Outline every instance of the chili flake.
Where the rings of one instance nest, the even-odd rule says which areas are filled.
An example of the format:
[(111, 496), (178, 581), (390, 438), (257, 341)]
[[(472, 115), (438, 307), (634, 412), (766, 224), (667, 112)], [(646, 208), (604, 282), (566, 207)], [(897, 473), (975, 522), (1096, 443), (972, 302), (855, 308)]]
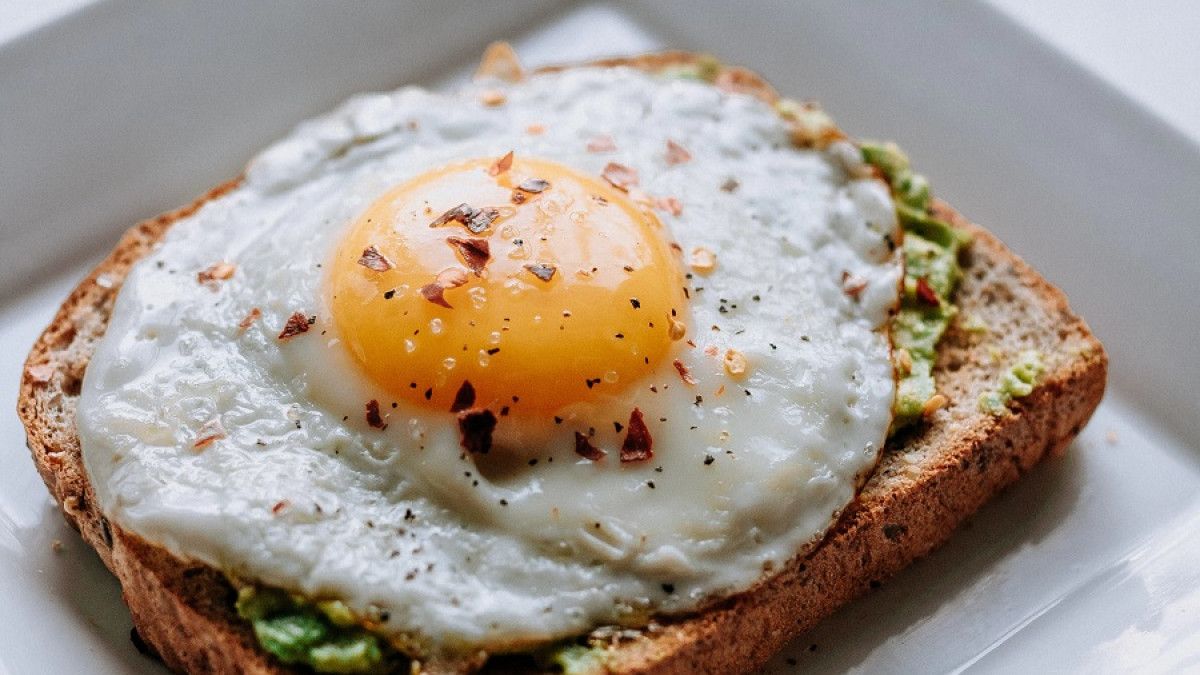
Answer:
[(470, 218), (474, 217), (478, 210), (466, 203), (461, 203), (445, 212), (431, 223), (429, 227), (439, 227), (447, 224), (451, 222), (458, 222), (465, 225)]
[(395, 267), (388, 259), (377, 250), (375, 246), (371, 245), (364, 249), (357, 263), (367, 268), (377, 272), (385, 272)]
[(631, 413), (627, 429), (627, 433), (620, 451), (620, 461), (624, 463), (628, 462), (647, 461), (653, 457), (653, 440), (644, 422), (642, 412), (636, 406)]
[(432, 222), (429, 227), (440, 227), (453, 222), (457, 222), (463, 225), (473, 233), (477, 234), (487, 229), (499, 216), (499, 210), (491, 207), (477, 208), (473, 207), (465, 202), (448, 210)]
[(638, 172), (632, 168), (618, 163), (610, 162), (604, 168), (602, 172), (602, 177), (615, 188), (628, 192), (631, 187), (638, 185), (639, 181)]
[(498, 176), (508, 171), (512, 167), (514, 156), (514, 152), (510, 150), (510, 151), (499, 159), (489, 167), (488, 174), (493, 177)]
[(452, 236), (447, 238), (447, 243), (454, 247), (470, 270), (478, 276), (486, 266), (490, 259), (490, 246), (488, 240), (477, 238), (467, 238)]
[(848, 271), (842, 271), (842, 278), (843, 292), (854, 300), (858, 300), (862, 293), (867, 287), (868, 283), (866, 279), (852, 274)]
[(444, 299), (444, 291), (451, 288), (455, 288), (464, 285), (467, 281), (467, 273), (459, 268), (446, 268), (440, 272), (432, 283), (422, 286), (419, 290), (422, 296), (430, 302), (437, 305), (452, 309), (452, 306)]
[(665, 211), (676, 217), (680, 216), (683, 211), (683, 206), (681, 201), (674, 197), (655, 197), (654, 202), (655, 208)]
[(286, 340), (296, 336), (307, 332), (312, 324), (316, 321), (316, 316), (307, 316), (300, 312), (294, 312), (288, 319), (285, 325), (278, 336), (278, 340)]
[(614, 141), (612, 137), (608, 135), (602, 135), (594, 137), (588, 141), (586, 148), (588, 152), (597, 153), (613, 152), (617, 149)]
[(507, 42), (495, 42), (488, 46), (474, 75), (475, 80), (493, 78), (508, 82), (518, 82), (524, 77), (523, 69), (513, 48)]
[(691, 385), (696, 384), (696, 380), (690, 375), (690, 372), (686, 365), (679, 359), (674, 359), (673, 364), (684, 383)]
[(527, 270), (542, 281), (549, 282), (553, 277), (556, 271), (556, 267), (550, 264), (544, 263), (536, 263), (523, 266)]
[(204, 448), (216, 441), (221, 439), (226, 438), (226, 432), (221, 424), (219, 418), (215, 418), (202, 425), (197, 434), (197, 437), (193, 444), (194, 449), (199, 450)]
[(477, 211), (475, 215), (470, 218), (465, 226), (473, 233), (478, 234), (488, 229), (491, 225), (500, 215), (498, 209), (490, 207), (485, 207)]
[(606, 453), (593, 445), (585, 434), (575, 431), (575, 452), (580, 456), (591, 461), (599, 461), (605, 457)]
[(238, 327), (240, 331), (245, 331), (255, 322), (260, 318), (262, 313), (260, 309), (254, 306), (249, 312), (239, 323)]
[(551, 184), (546, 180), (538, 178), (530, 178), (521, 182), (516, 189), (525, 192), (533, 194), (537, 194), (542, 192), (549, 188)]
[(208, 285), (215, 290), (215, 282), (229, 279), (234, 275), (236, 268), (234, 265), (226, 262), (219, 262), (208, 267), (197, 274), (198, 283)]
[(926, 304), (933, 306), (940, 306), (940, 300), (932, 287), (924, 277), (919, 277), (916, 282), (916, 295), (919, 300)]
[(667, 148), (666, 161), (668, 165), (675, 165), (688, 162), (692, 159), (690, 152), (685, 148), (672, 140), (668, 139), (666, 143)]
[(489, 89), (481, 92), (479, 96), (480, 103), (490, 107), (494, 107), (502, 105), (506, 102), (506, 97), (503, 91), (495, 89)]

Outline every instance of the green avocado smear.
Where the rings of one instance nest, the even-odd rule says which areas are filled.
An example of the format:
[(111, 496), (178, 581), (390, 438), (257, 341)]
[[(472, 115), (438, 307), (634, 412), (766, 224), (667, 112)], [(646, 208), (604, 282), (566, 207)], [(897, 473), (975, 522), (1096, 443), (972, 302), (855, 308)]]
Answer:
[(245, 586), (239, 590), (235, 606), (238, 615), (251, 623), (259, 644), (285, 664), (307, 666), (316, 672), (329, 673), (381, 673), (390, 671), (396, 655), (379, 637), (366, 630), (343, 603), (336, 601), (313, 601), (273, 588), (258, 586)]
[(958, 261), (960, 250), (970, 242), (969, 234), (936, 217), (932, 212), (930, 186), (924, 177), (912, 171), (907, 157), (895, 144), (864, 142), (860, 144), (863, 160), (880, 171), (890, 186), (896, 206), (897, 216), (904, 233), (902, 246), (905, 264), (905, 274), (900, 306), (892, 324), (893, 358), (898, 376), (892, 433), (920, 420), (928, 404), (937, 392), (933, 374), (937, 344), (958, 311), (951, 299), (963, 273)]
[(1008, 405), (1013, 399), (1024, 397), (1032, 393), (1038, 380), (1046, 368), (1041, 354), (1038, 350), (1027, 350), (1020, 353), (1016, 359), (1000, 377), (996, 388), (981, 395), (978, 402), (981, 411), (997, 416), (1009, 415)]

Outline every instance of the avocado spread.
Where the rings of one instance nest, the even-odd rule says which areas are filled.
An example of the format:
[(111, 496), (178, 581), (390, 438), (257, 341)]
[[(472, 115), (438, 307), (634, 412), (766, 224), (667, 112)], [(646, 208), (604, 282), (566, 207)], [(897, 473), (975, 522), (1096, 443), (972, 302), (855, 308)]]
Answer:
[(565, 675), (591, 675), (606, 672), (604, 664), (605, 656), (605, 651), (602, 647), (573, 644), (565, 647), (559, 647), (549, 652), (548, 657), (544, 660), (551, 668), (560, 670)]
[(861, 144), (863, 160), (878, 169), (889, 183), (896, 205), (898, 219), (904, 231), (903, 244), (905, 275), (901, 304), (892, 326), (893, 347), (898, 379), (892, 433), (920, 419), (926, 404), (936, 393), (933, 371), (936, 355), (936, 345), (958, 310), (950, 300), (962, 274), (958, 261), (959, 252), (970, 240), (969, 235), (934, 216), (931, 210), (931, 194), (926, 178), (912, 172), (907, 156), (894, 144), (865, 142)]
[(1008, 414), (1008, 405), (1013, 399), (1023, 397), (1031, 394), (1038, 380), (1045, 368), (1041, 353), (1035, 350), (1028, 350), (1020, 353), (1014, 363), (1001, 375), (997, 388), (980, 396), (979, 401), (980, 411), (999, 416)]
[(390, 651), (379, 638), (360, 626), (355, 617), (343, 603), (335, 601), (313, 602), (277, 589), (247, 585), (239, 590), (235, 607), (238, 615), (251, 623), (258, 642), (267, 651), (286, 664), (307, 666), (320, 673), (359, 673), (386, 672), (386, 657)]

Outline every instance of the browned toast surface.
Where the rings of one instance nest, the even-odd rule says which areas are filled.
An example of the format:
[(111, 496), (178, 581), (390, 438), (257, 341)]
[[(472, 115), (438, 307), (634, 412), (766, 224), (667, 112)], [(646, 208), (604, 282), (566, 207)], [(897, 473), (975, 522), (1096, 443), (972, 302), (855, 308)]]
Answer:
[[(743, 673), (761, 665), (788, 640), (946, 540), (961, 521), (1046, 456), (1063, 450), (1091, 415), (1104, 393), (1107, 365), (1106, 353), (1082, 320), (1071, 312), (1063, 295), (985, 230), (970, 224), (942, 203), (939, 214), (975, 235), (955, 302), (962, 311), (939, 347), (936, 381), (950, 402), (923, 427), (893, 439), (864, 489), (819, 547), (795, 559), (745, 593), (735, 595), (697, 615), (658, 623), (642, 637), (614, 643), (608, 654), (613, 672)], [(237, 180), (218, 187), (192, 205), (137, 225), (126, 234), (110, 255), (73, 291), (31, 351), (23, 375), (18, 406), (35, 464), (66, 517), (119, 579), (138, 632), (174, 671), (194, 673), (278, 673), (286, 670), (261, 650), (247, 624), (233, 613), (233, 592), (219, 571), (179, 560), (108, 523), (99, 511), (82, 460), (73, 417), (83, 375), (97, 341), (103, 336), (117, 292), (126, 274), (175, 221), (237, 186)], [(1011, 404), (1011, 414), (997, 417), (980, 411), (977, 397), (996, 387), (1000, 373), (1020, 351), (1032, 349), (1042, 353), (1047, 371), (1032, 394)], [(675, 53), (601, 62), (653, 69), (695, 61), (693, 54)], [(775, 93), (752, 72), (725, 68), (726, 83), (772, 100)], [(465, 663), (426, 664), (428, 671), (461, 671)], [(962, 329), (963, 318), (988, 327), (985, 332)]]

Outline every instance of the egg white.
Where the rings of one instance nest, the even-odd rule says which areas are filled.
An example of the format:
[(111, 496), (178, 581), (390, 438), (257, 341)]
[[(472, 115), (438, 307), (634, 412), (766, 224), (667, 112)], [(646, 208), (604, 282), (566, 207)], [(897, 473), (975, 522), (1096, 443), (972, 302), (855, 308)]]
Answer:
[[(184, 557), (314, 597), (342, 599), (363, 615), (387, 610), (384, 633), (414, 636), (429, 649), (503, 648), (579, 634), (601, 623), (634, 621), (652, 611), (688, 611), (713, 596), (744, 588), (823, 534), (874, 464), (889, 427), (895, 387), (884, 325), (898, 298), (901, 263), (884, 238), (896, 228), (893, 203), (881, 181), (851, 177), (837, 153), (792, 148), (785, 124), (767, 103), (695, 81), (662, 78), (627, 69), (581, 69), (537, 76), (506, 88), (503, 106), (482, 105), (475, 87), (448, 95), (411, 88), (358, 98), (300, 128), (253, 160), (240, 187), (175, 224), (155, 251), (135, 267), (121, 291), (107, 332), (89, 366), (77, 412), (86, 465), (104, 510), (117, 524)], [(364, 378), (337, 343), (321, 289), (329, 258), (349, 223), (385, 190), (437, 165), (510, 151), (562, 162), (593, 175), (613, 161), (637, 168), (646, 193), (680, 199), (682, 215), (658, 214), (685, 252), (700, 245), (718, 253), (714, 272), (690, 279), (689, 344), (675, 345), (697, 384), (685, 385), (668, 359), (647, 379), (565, 411), (563, 424), (499, 422), (497, 444), (524, 448), (536, 466), (478, 466), (462, 453), (453, 416), (398, 403)], [(622, 425), (635, 405), (643, 411), (654, 440), (655, 459), (635, 466), (616, 462)], [(593, 464), (573, 454), (573, 432), (591, 427), (609, 458)], [(220, 260), (237, 264), (235, 275), (212, 290), (197, 283), (196, 272)], [(295, 310), (317, 316), (310, 332), (282, 343), (275, 336)], [(749, 374), (739, 381), (725, 373), (720, 358), (731, 347), (745, 355)], [(387, 430), (368, 429), (362, 407), (370, 398), (384, 402)], [(226, 436), (201, 449), (192, 447), (202, 427), (218, 419)], [(667, 138), (687, 148), (693, 160), (670, 166), (664, 157)], [(616, 151), (591, 154), (586, 143), (600, 134), (614, 138)], [(868, 282), (857, 300), (844, 293), (844, 271)], [(253, 307), (263, 315), (244, 332), (237, 327)]]

